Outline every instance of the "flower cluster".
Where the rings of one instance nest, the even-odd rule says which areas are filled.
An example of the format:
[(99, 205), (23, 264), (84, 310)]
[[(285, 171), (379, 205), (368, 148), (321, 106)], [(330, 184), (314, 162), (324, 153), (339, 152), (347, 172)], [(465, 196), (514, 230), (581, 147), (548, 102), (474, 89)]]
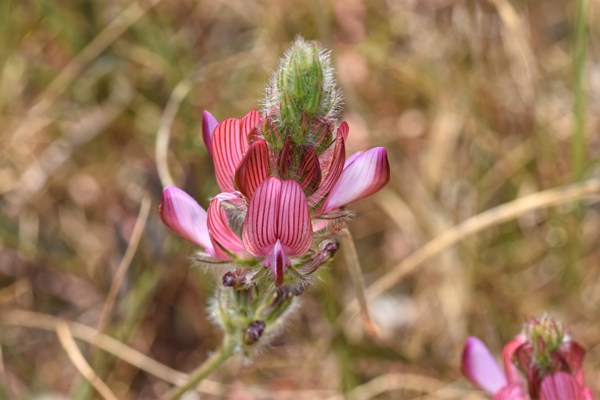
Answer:
[(566, 335), (563, 327), (547, 316), (532, 320), (526, 323), (522, 332), (503, 348), (503, 371), (486, 346), (476, 337), (468, 338), (463, 352), (462, 363), (463, 374), (476, 385), (492, 395), (494, 400), (568, 400), (594, 400), (590, 389), (585, 387), (584, 381), (583, 362), (585, 352), (581, 346)]
[[(348, 215), (344, 208), (347, 204), (377, 192), (389, 182), (389, 167), (385, 148), (379, 147), (345, 157), (345, 145), (349, 129), (347, 124), (338, 120), (340, 95), (333, 80), (329, 57), (318, 44), (298, 39), (285, 56), (268, 89), (263, 111), (252, 110), (241, 119), (230, 118), (219, 121), (207, 111), (203, 116), (203, 139), (213, 162), (216, 180), (221, 192), (215, 196), (206, 211), (189, 195), (174, 186), (168, 186), (162, 192), (161, 219), (173, 231), (203, 248), (203, 261), (220, 262), (245, 267), (243, 282), (258, 280), (268, 270), (277, 287), (286, 282), (304, 282), (320, 266), (329, 260), (338, 246), (334, 235), (343, 228)], [(231, 279), (237, 273), (224, 278), (224, 283), (234, 286), (240, 279)]]

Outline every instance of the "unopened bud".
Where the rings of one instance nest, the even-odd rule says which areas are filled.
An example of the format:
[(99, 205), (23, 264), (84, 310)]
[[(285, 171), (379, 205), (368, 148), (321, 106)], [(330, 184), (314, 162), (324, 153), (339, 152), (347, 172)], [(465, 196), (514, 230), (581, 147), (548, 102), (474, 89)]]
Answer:
[(284, 56), (267, 92), (266, 107), (265, 113), (270, 114), (274, 109), (277, 114), (276, 118), (285, 135), (291, 136), (295, 144), (305, 144), (322, 135), (323, 123), (315, 124), (316, 121), (327, 121), (326, 128), (329, 122), (336, 124), (339, 116), (339, 105), (340, 95), (336, 87), (333, 77), (333, 71), (328, 53), (317, 42), (306, 42), (302, 38), (298, 38)]
[(264, 321), (257, 320), (250, 323), (246, 329), (244, 336), (244, 344), (251, 345), (255, 343), (260, 339), (264, 332), (266, 325)]
[(238, 288), (247, 285), (250, 281), (251, 270), (247, 269), (234, 269), (223, 274), (222, 279), (223, 286), (227, 287), (231, 287)]

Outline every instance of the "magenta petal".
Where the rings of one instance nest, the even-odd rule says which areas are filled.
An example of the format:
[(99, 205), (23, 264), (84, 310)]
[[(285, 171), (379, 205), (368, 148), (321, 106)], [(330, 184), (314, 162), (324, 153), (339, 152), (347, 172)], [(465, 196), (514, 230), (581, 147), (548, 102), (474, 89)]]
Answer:
[(339, 131), (333, 146), (332, 152), (326, 155), (327, 159), (322, 164), (322, 179), (319, 187), (316, 192), (309, 197), (308, 201), (310, 206), (313, 207), (317, 205), (321, 199), (329, 193), (338, 180), (344, 168), (345, 152), (345, 145), (343, 136)]
[(276, 177), (271, 177), (262, 183), (256, 190), (250, 203), (244, 224), (242, 238), (245, 247), (252, 255), (263, 256), (271, 254), (274, 246), (279, 241), (286, 254), (290, 256), (302, 254), (309, 249), (312, 241), (312, 232), (309, 211), (305, 196), (300, 186), (296, 181), (290, 180), (283, 181)]
[(346, 168), (360, 156), (365, 153), (362, 151), (358, 151), (354, 153), (351, 156), (346, 159), (344, 165), (344, 169)]
[(277, 223), (279, 212), (282, 182), (279, 178), (273, 177), (264, 181), (256, 190), (250, 202), (244, 223), (242, 237), (244, 245), (251, 254), (258, 256), (264, 256), (270, 253), (277, 240)]
[(342, 121), (344, 122), (341, 122), (338, 128), (337, 133), (343, 137), (344, 141), (346, 141), (348, 136), (349, 131), (349, 127), (347, 123), (348, 122)]
[(477, 337), (469, 337), (466, 342), (462, 357), (461, 370), (466, 377), (477, 386), (491, 394), (495, 394), (503, 387), (507, 385), (507, 381), (505, 375), (493, 356), (485, 345)]
[(516, 352), (521, 346), (527, 342), (526, 338), (523, 334), (519, 334), (512, 340), (505, 345), (503, 349), (502, 355), (505, 375), (510, 383), (521, 383), (521, 377), (520, 373), (518, 369), (513, 362), (513, 358)]
[(501, 389), (494, 395), (493, 400), (527, 400), (530, 398), (526, 394), (522, 386), (518, 384), (509, 384)]
[(276, 284), (280, 286), (283, 282), (284, 275), (285, 273), (285, 269), (291, 265), (290, 261), (282, 247), (282, 246), (279, 240), (277, 240), (270, 253), (267, 257), (265, 261), (265, 265), (269, 267), (274, 278)]
[(216, 178), (218, 184), (222, 192), (234, 192), (233, 178), (236, 170), (248, 147), (248, 141), (241, 128), (241, 123), (239, 119), (230, 118), (224, 120), (218, 124), (213, 133), (212, 142), (213, 159)]
[(298, 174), (300, 184), (305, 193), (309, 195), (315, 192), (318, 188), (321, 181), (321, 171), (318, 157), (315, 148), (311, 146), (302, 152), (300, 163), (297, 174)]
[(386, 150), (382, 147), (376, 147), (365, 152), (353, 160), (343, 171), (340, 177), (330, 193), (324, 204), (323, 209), (324, 212), (331, 211), (368, 196), (378, 191), (388, 183), (390, 176), (390, 170)]
[(213, 255), (213, 247), (208, 233), (207, 220), (207, 213), (194, 199), (181, 189), (173, 186), (166, 186), (162, 192), (162, 199), (160, 207), (160, 216), (165, 225), (177, 234), (186, 239), (197, 244), (205, 249), (209, 254)]
[(230, 259), (229, 255), (223, 250), (226, 250), (231, 253), (243, 253), (245, 249), (241, 240), (231, 229), (226, 212), (222, 205), (223, 201), (230, 201), (235, 202), (240, 200), (234, 193), (221, 193), (212, 200), (208, 208), (208, 213), (207, 222), (209, 235), (214, 247), (215, 257), (221, 259)]
[(243, 117), (241, 121), (241, 125), (242, 131), (246, 138), (248, 138), (253, 130), (259, 123), (261, 118), (260, 113), (256, 110), (252, 110)]
[(269, 151), (265, 140), (258, 140), (250, 146), (248, 150), (239, 165), (235, 175), (235, 180), (237, 188), (249, 199), (251, 199), (256, 189), (263, 181), (269, 177), (270, 173)]
[(281, 242), (288, 255), (301, 255), (309, 249), (312, 242), (312, 227), (307, 200), (301, 187), (295, 180), (287, 180), (282, 183), (281, 190), (281, 195), (277, 228), (277, 237)]
[(203, 135), (203, 140), (208, 151), (210, 156), (212, 157), (212, 137), (214, 130), (218, 124), (217, 120), (209, 111), (203, 111), (202, 127)]
[(557, 372), (556, 374), (545, 377), (542, 382), (540, 393), (540, 400), (584, 400), (586, 396), (582, 387), (579, 385), (574, 377), (565, 372)]
[(585, 350), (577, 342), (569, 341), (562, 344), (557, 353), (567, 364), (570, 371), (580, 385), (584, 385), (584, 377), (583, 362), (585, 354)]

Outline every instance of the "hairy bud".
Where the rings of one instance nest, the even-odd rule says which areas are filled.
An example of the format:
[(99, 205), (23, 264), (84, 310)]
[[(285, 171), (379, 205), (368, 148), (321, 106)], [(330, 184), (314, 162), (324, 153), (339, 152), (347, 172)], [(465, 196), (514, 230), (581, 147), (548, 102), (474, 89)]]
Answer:
[[(335, 84), (329, 55), (317, 42), (308, 42), (299, 37), (285, 55), (267, 90), (266, 107), (265, 114), (273, 116), (278, 123), (280, 129), (286, 136), (290, 136), (295, 144), (311, 144), (323, 136), (323, 127), (336, 124), (339, 117), (339, 105), (341, 96)], [(265, 136), (271, 146), (281, 145), (281, 141), (271, 138), (269, 132), (265, 132)]]

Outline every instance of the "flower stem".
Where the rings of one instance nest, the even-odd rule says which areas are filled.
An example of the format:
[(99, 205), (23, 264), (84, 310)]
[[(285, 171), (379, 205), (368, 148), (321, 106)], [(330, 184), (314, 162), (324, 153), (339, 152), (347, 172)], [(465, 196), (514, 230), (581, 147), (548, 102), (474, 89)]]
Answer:
[(226, 362), (235, 352), (234, 340), (229, 333), (226, 333), (220, 348), (209, 357), (206, 361), (190, 374), (189, 379), (182, 385), (166, 394), (165, 398), (173, 400), (179, 399), (188, 391), (194, 388), (205, 378)]

